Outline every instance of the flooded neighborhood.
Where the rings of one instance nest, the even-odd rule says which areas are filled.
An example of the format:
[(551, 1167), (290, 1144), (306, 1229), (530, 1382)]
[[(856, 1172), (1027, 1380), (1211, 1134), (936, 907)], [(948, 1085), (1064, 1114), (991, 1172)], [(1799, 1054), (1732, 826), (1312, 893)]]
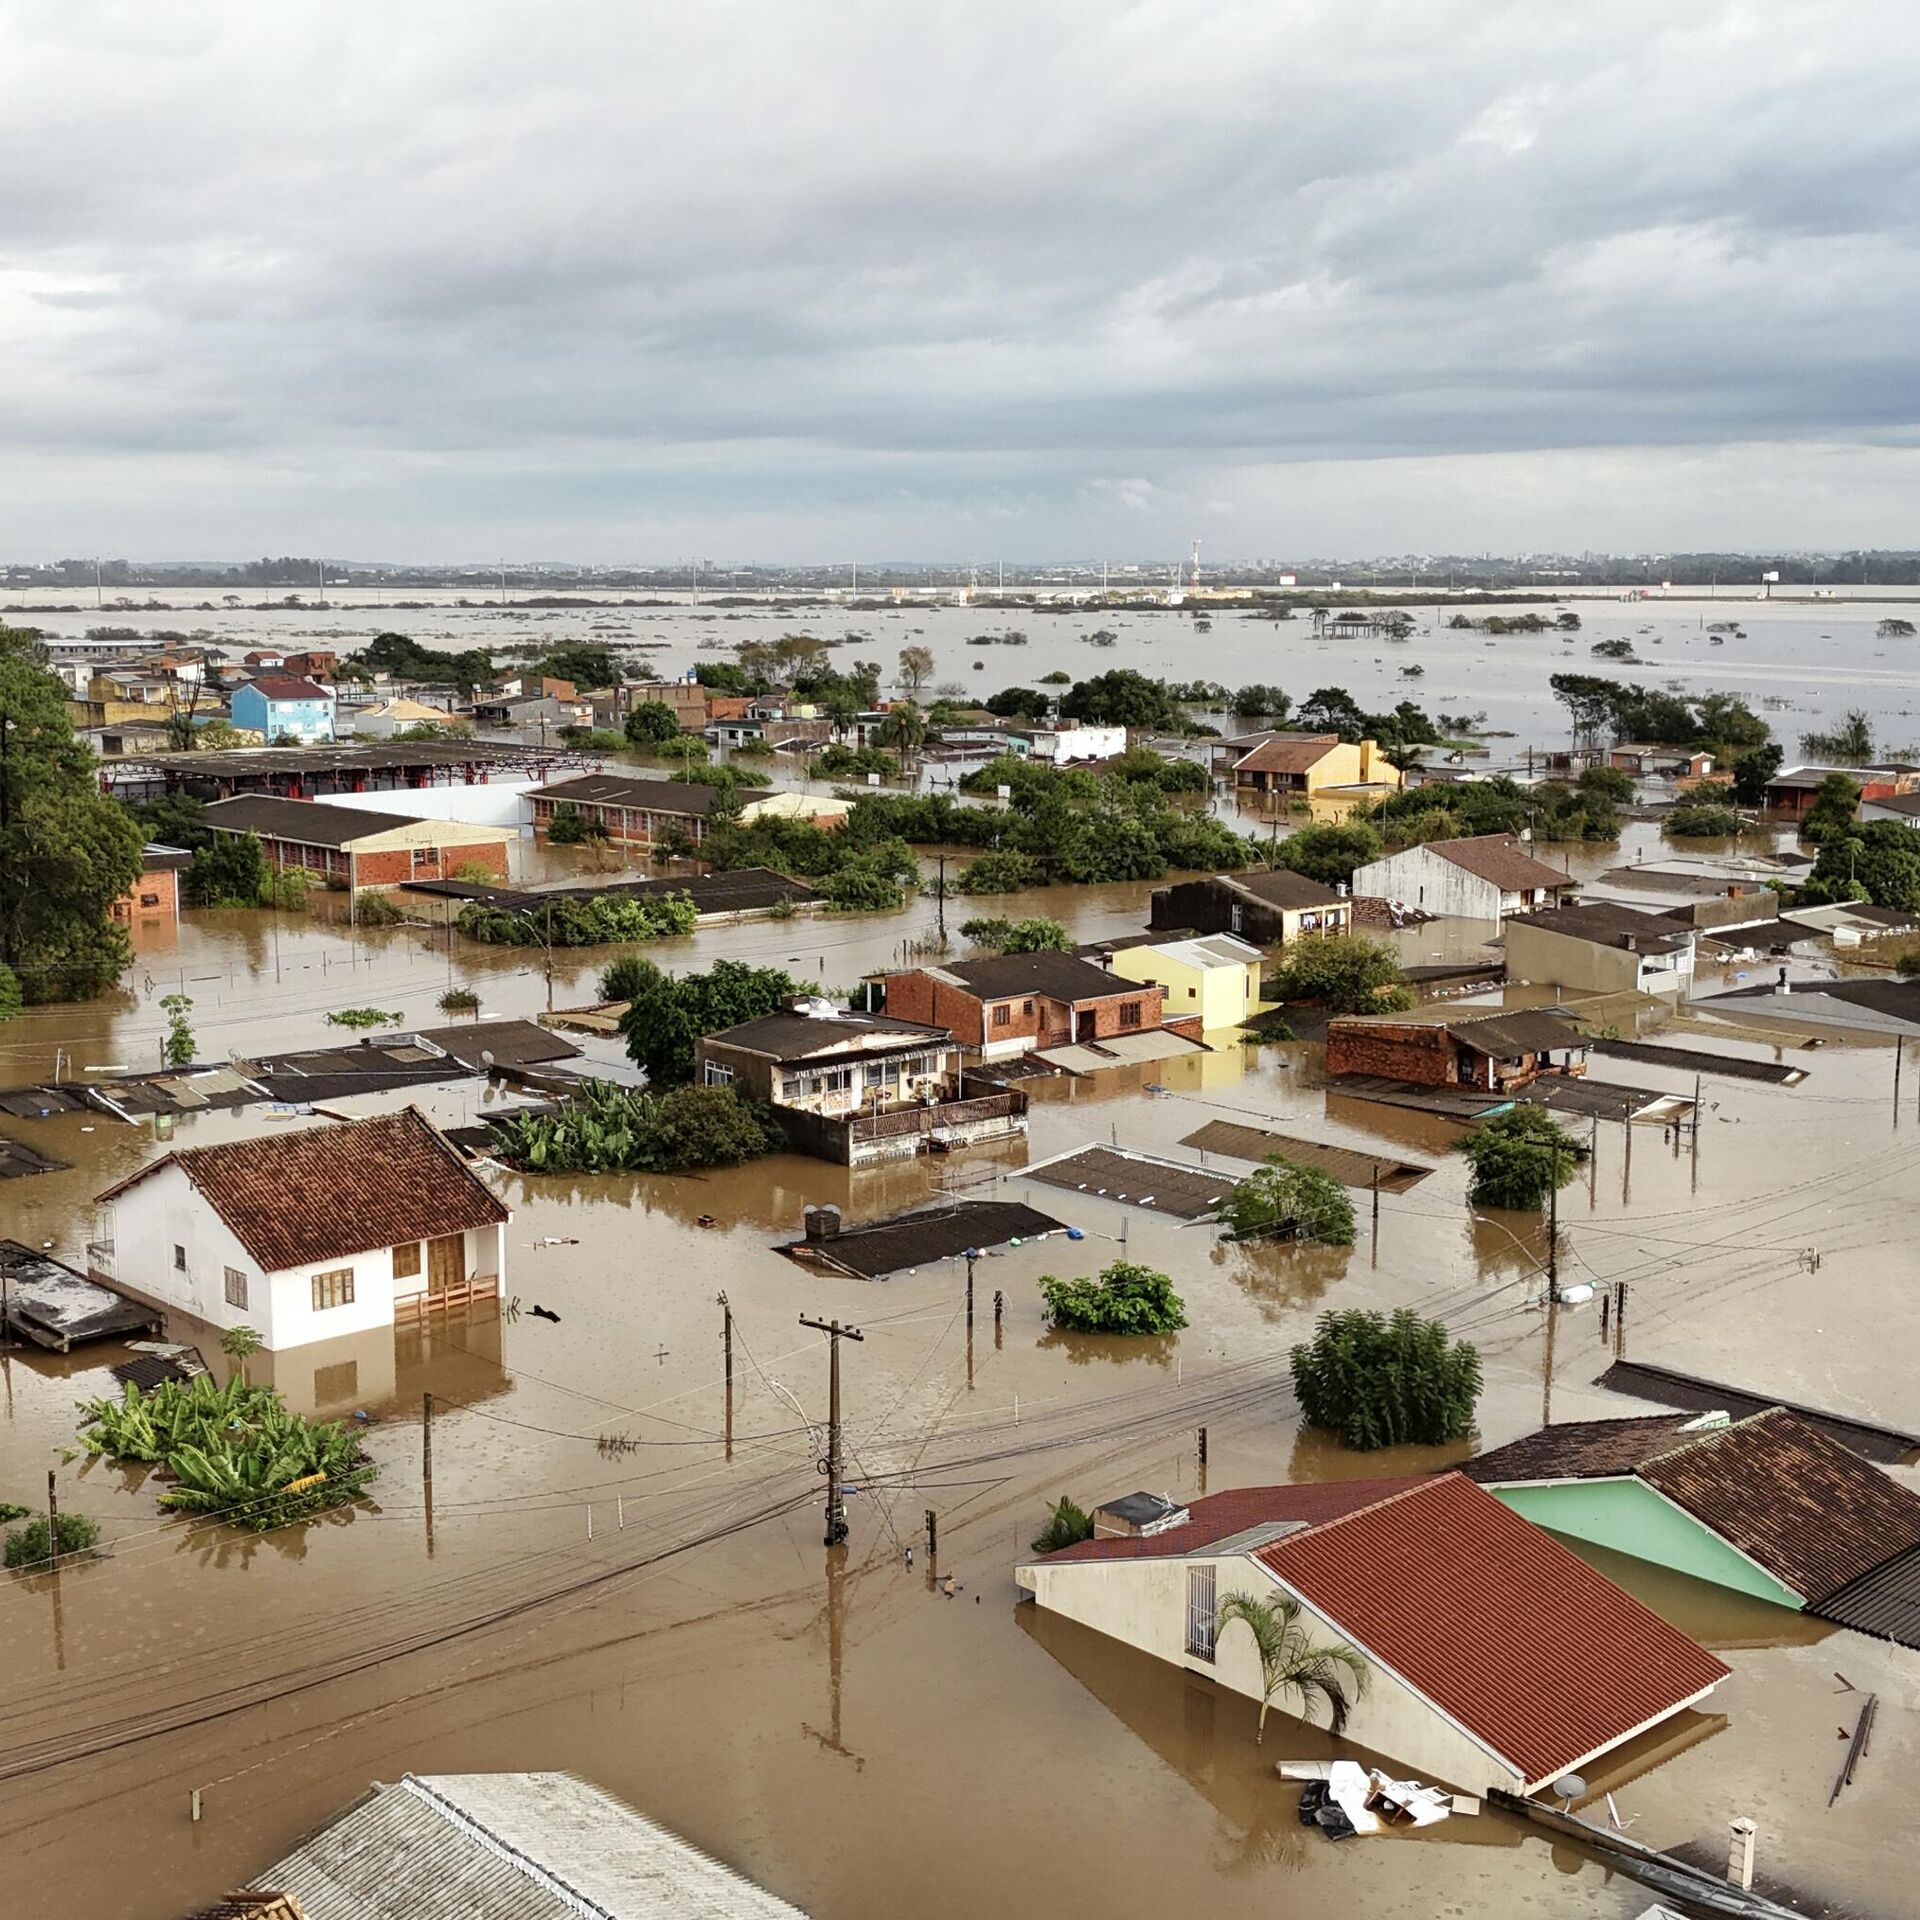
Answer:
[[(74, 801), (111, 810), (127, 871), (103, 925), (126, 959), (73, 993), (18, 865), (7, 900), (17, 1006), (0, 1024), (1, 1497), (15, 1514), (0, 1605), (15, 1684), (0, 1715), (0, 1818), (22, 1914), (379, 1913), (365, 1887), (512, 1858), (554, 1912), (1083, 1913), (1899, 1915), (1920, 1859), (1897, 1795), (1920, 1758), (1920, 1320), (1912, 1232), (1920, 1073), (1920, 670), (1884, 631), (1902, 602), (1562, 596), (1358, 607), (1231, 589), (982, 607), (937, 596), (511, 615), (511, 607), (98, 608), (25, 587), (4, 608), (8, 708), (44, 731), (0, 772), (20, 814), (78, 742)], [(679, 1905), (621, 1904), (650, 1872)]]

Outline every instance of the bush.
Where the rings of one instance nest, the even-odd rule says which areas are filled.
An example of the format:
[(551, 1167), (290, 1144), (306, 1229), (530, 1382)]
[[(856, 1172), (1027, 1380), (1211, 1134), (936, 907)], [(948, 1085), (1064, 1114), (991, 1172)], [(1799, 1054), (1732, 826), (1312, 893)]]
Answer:
[(1458, 1144), (1472, 1166), (1470, 1197), (1474, 1204), (1516, 1209), (1539, 1209), (1553, 1189), (1567, 1184), (1574, 1177), (1578, 1144), (1543, 1108), (1521, 1104), (1491, 1118)]
[(761, 759), (775, 757), (777, 748), (763, 736), (751, 735), (742, 739), (730, 749), (732, 756), (739, 758), (752, 758)]
[(89, 1450), (115, 1459), (160, 1463), (174, 1482), (160, 1497), (162, 1507), (220, 1517), (257, 1532), (281, 1526), (359, 1497), (378, 1471), (354, 1432), (338, 1424), (311, 1421), (287, 1409), (276, 1389), (247, 1384), (238, 1372), (222, 1386), (203, 1375), (188, 1382), (163, 1382), (144, 1395), (129, 1383), (122, 1396), (83, 1404), (81, 1438)]
[(677, 737), (680, 732), (679, 722), (673, 709), (664, 703), (656, 701), (646, 701), (635, 704), (624, 721), (624, 739), (637, 747), (650, 748)]
[(1662, 819), (1662, 831), (1670, 837), (1687, 838), (1725, 837), (1740, 834), (1745, 824), (1740, 814), (1731, 807), (1699, 802), (1691, 802), (1678, 805), (1669, 810)]
[(1444, 1324), (1403, 1309), (1389, 1317), (1365, 1310), (1323, 1313), (1311, 1341), (1292, 1348), (1290, 1360), (1295, 1390), (1308, 1425), (1336, 1433), (1347, 1447), (1362, 1451), (1402, 1445), (1444, 1445), (1470, 1436), (1481, 1382), (1480, 1358), (1472, 1344), (1449, 1341)]
[(1356, 867), (1379, 860), (1385, 849), (1380, 835), (1372, 826), (1360, 822), (1341, 824), (1308, 825), (1291, 834), (1280, 846), (1278, 857), (1282, 867), (1327, 886), (1351, 883)]
[(707, 760), (709, 756), (707, 745), (701, 736), (690, 734), (677, 734), (653, 744), (651, 750), (657, 757), (691, 762)]
[(670, 976), (657, 969), (640, 985), (619, 1024), (633, 1062), (645, 1069), (654, 1087), (682, 1084), (692, 1077), (695, 1038), (786, 1009), (794, 997), (813, 990), (781, 970), (720, 960), (708, 973)]
[[(46, 1567), (50, 1560), (51, 1529), (47, 1515), (39, 1515), (7, 1533), (4, 1550), (4, 1566), (13, 1570), (30, 1570)], [(75, 1513), (63, 1513), (58, 1520), (59, 1552), (63, 1559), (69, 1555), (92, 1552), (100, 1540), (100, 1527), (90, 1517)]]
[(404, 921), (405, 915), (390, 893), (378, 890), (369, 890), (356, 895), (353, 906), (355, 922), (362, 927), (379, 927), (397, 925)]
[(603, 840), (607, 837), (605, 827), (598, 819), (585, 816), (570, 802), (562, 801), (557, 805), (548, 829), (550, 843), (564, 845), (579, 844), (593, 840)]
[(211, 907), (251, 907), (257, 905), (270, 882), (272, 872), (257, 834), (216, 834), (196, 852), (184, 878), (184, 894), (190, 904)]
[(1096, 1279), (1060, 1279), (1044, 1276), (1039, 1283), (1049, 1323), (1070, 1331), (1132, 1335), (1165, 1334), (1188, 1325), (1183, 1303), (1165, 1274), (1124, 1260), (1110, 1263)]
[(1623, 805), (1633, 802), (1636, 790), (1636, 783), (1633, 776), (1624, 770), (1608, 766), (1593, 766), (1582, 770), (1576, 782), (1576, 790), (1610, 803)]
[(354, 1030), (369, 1030), (388, 1025), (398, 1025), (406, 1018), (403, 1011), (389, 1012), (369, 1006), (336, 1010), (324, 1016), (326, 1024)]
[(1040, 884), (1040, 876), (1036, 863), (1028, 855), (1012, 851), (986, 852), (960, 872), (954, 884), (963, 895), (989, 895), (1028, 890)]
[(1304, 935), (1284, 948), (1279, 968), (1269, 984), (1275, 997), (1284, 1002), (1313, 1002), (1338, 1015), (1402, 1011), (1415, 1004), (1413, 992), (1405, 985), (1397, 957), (1392, 950), (1358, 935)]
[(840, 743), (832, 743), (823, 748), (810, 764), (809, 773), (817, 777), (863, 777), (876, 773), (884, 779), (897, 779), (902, 769), (896, 756), (879, 747), (850, 748)]
[(481, 1006), (480, 995), (468, 989), (452, 989), (440, 996), (436, 1004), (441, 1012), (450, 1014), (459, 1013), (472, 1013), (477, 1015)]
[(461, 933), (487, 945), (574, 947), (643, 941), (692, 933), (698, 923), (698, 909), (686, 894), (646, 895), (611, 892), (584, 899), (565, 894), (546, 897), (538, 910), (500, 908), (472, 901), (460, 910), (454, 924)]
[(1267, 1164), (1238, 1184), (1218, 1208), (1217, 1218), (1232, 1240), (1240, 1241), (1285, 1236), (1340, 1247), (1353, 1246), (1356, 1235), (1354, 1207), (1345, 1187), (1330, 1177), (1273, 1155)]
[(661, 971), (653, 962), (637, 955), (623, 955), (602, 973), (599, 983), (599, 996), (602, 1002), (631, 1002), (654, 980), (660, 977)]
[(1020, 954), (1048, 951), (1071, 952), (1073, 943), (1065, 927), (1059, 922), (1040, 916), (1017, 921), (1000, 918), (973, 918), (962, 923), (959, 930), (964, 937), (997, 953)]
[(599, 753), (615, 753), (625, 748), (628, 743), (625, 734), (608, 729), (574, 725), (562, 728), (560, 737), (564, 743), (574, 748)]
[(747, 1100), (730, 1087), (680, 1087), (664, 1094), (591, 1080), (556, 1113), (516, 1114), (495, 1123), (497, 1153), (508, 1163), (531, 1173), (677, 1172), (743, 1164), (780, 1147), (784, 1141), (768, 1109)]
[(1093, 1537), (1094, 1525), (1091, 1515), (1063, 1495), (1055, 1504), (1043, 1529), (1030, 1543), (1031, 1551), (1042, 1554), (1048, 1554)]

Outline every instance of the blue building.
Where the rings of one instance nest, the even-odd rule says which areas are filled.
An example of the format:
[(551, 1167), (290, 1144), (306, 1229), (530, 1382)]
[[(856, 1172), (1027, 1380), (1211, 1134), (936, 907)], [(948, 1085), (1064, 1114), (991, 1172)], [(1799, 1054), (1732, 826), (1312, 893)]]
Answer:
[(258, 732), (269, 745), (288, 735), (305, 744), (333, 741), (335, 697), (329, 689), (305, 678), (262, 675), (234, 690), (230, 702), (233, 725)]

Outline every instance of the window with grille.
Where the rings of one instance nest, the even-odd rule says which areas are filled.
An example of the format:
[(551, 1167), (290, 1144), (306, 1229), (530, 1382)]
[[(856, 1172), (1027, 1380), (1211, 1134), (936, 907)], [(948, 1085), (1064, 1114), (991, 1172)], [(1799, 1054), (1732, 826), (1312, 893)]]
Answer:
[(173, 1247), (173, 1266), (175, 1271), (183, 1273), (187, 1271), (188, 1264), (185, 1246), (177, 1243)]
[(422, 1263), (420, 1242), (397, 1244), (392, 1250), (392, 1272), (395, 1279), (416, 1277), (420, 1274)]
[(1122, 1027), (1140, 1027), (1142, 1023), (1142, 1011), (1138, 1001), (1123, 1003), (1120, 1009), (1120, 1023)]
[(248, 1307), (248, 1277), (243, 1271), (228, 1267), (224, 1271), (224, 1298), (227, 1304), (243, 1310)]
[(1189, 1566), (1187, 1573), (1187, 1651), (1189, 1655), (1211, 1661), (1214, 1657), (1215, 1642), (1216, 1569), (1212, 1564)]
[(355, 1298), (354, 1270), (350, 1267), (314, 1275), (312, 1279), (312, 1308), (317, 1312), (352, 1304)]

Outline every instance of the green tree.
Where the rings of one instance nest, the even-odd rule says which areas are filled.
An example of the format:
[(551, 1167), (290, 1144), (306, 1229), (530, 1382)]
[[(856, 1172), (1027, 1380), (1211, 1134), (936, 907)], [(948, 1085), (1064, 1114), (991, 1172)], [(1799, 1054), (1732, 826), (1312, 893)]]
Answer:
[(1011, 850), (986, 852), (961, 871), (955, 884), (958, 891), (967, 895), (984, 896), (1028, 890), (1042, 883), (1037, 863), (1027, 854)]
[(1905, 912), (1920, 908), (1920, 835), (1899, 820), (1859, 823), (1820, 843), (1819, 855), (1802, 891), (1804, 903), (1861, 902)]
[(894, 705), (875, 731), (876, 743), (898, 754), (904, 763), (910, 765), (927, 740), (928, 728), (925, 716), (913, 700), (909, 699)]
[(1296, 726), (1309, 733), (1337, 733), (1343, 740), (1356, 741), (1366, 736), (1370, 719), (1345, 688), (1328, 687), (1315, 690), (1296, 714)]
[(959, 930), (964, 937), (995, 952), (1011, 954), (1023, 954), (1047, 951), (1071, 952), (1073, 943), (1067, 929), (1058, 921), (1042, 917), (1033, 917), (1017, 921), (999, 918), (972, 918), (962, 923)]
[(898, 683), (910, 699), (916, 699), (933, 674), (935, 661), (932, 649), (922, 644), (913, 644), (900, 649), (898, 657)]
[(1802, 839), (1816, 846), (1829, 839), (1842, 837), (1853, 833), (1861, 796), (1860, 787), (1844, 773), (1835, 771), (1825, 776), (1799, 823), (1799, 832)]
[(810, 990), (782, 970), (723, 960), (706, 973), (670, 976), (656, 970), (654, 978), (641, 982), (619, 1024), (631, 1058), (646, 1070), (653, 1086), (666, 1087), (684, 1083), (692, 1076), (695, 1039), (784, 1009), (794, 997)]
[(1661, 818), (1662, 833), (1674, 838), (1711, 838), (1732, 836), (1741, 832), (1745, 824), (1740, 814), (1730, 806), (1697, 797), (1672, 807)]
[(10, 967), (0, 963), (0, 1025), (12, 1020), (22, 1013), (24, 998), (19, 980)]
[(624, 730), (626, 740), (637, 747), (645, 749), (679, 736), (680, 728), (674, 709), (662, 702), (649, 700), (636, 703), (625, 717)]
[(1236, 715), (1284, 720), (1291, 708), (1291, 698), (1277, 685), (1255, 683), (1238, 689), (1230, 701), (1231, 709)]
[(1768, 786), (1778, 772), (1784, 759), (1783, 749), (1772, 742), (1738, 753), (1732, 763), (1732, 797), (1737, 805), (1752, 808), (1764, 807)]
[(256, 1330), (244, 1323), (225, 1329), (219, 1342), (222, 1353), (233, 1363), (239, 1380), (243, 1386), (247, 1384), (247, 1361), (263, 1348), (264, 1343)]
[(535, 1174), (634, 1172), (672, 1173), (743, 1164), (784, 1144), (769, 1110), (743, 1098), (733, 1087), (679, 1087), (663, 1093), (590, 1081), (566, 1104), (553, 1113), (516, 1113), (495, 1124), (498, 1153), (510, 1164)]
[(1358, 1309), (1322, 1314), (1311, 1341), (1292, 1347), (1290, 1363), (1294, 1386), (1308, 1425), (1334, 1433), (1350, 1448), (1363, 1451), (1403, 1445), (1443, 1445), (1470, 1435), (1481, 1384), (1480, 1359), (1472, 1344), (1450, 1340), (1444, 1324), (1402, 1308), (1390, 1316)]
[(273, 876), (258, 835), (249, 832), (242, 834), (222, 833), (210, 836), (195, 854), (183, 880), (186, 898), (192, 904), (211, 907), (252, 907), (261, 903)]
[(1805, 733), (1801, 740), (1801, 751), (1815, 760), (1862, 767), (1874, 761), (1875, 747), (1870, 717), (1862, 710), (1849, 710), (1834, 729)]
[(186, 994), (175, 992), (162, 997), (160, 1006), (167, 1019), (167, 1029), (162, 1045), (163, 1064), (169, 1068), (182, 1068), (192, 1064), (196, 1051), (196, 1040), (189, 1022), (194, 1002)]
[(1327, 823), (1303, 826), (1280, 844), (1278, 859), (1283, 867), (1325, 885), (1350, 884), (1356, 868), (1380, 859), (1385, 849), (1379, 832), (1366, 823)]
[(1552, 1189), (1567, 1185), (1576, 1171), (1578, 1143), (1542, 1108), (1522, 1103), (1499, 1113), (1462, 1139), (1458, 1149), (1468, 1158), (1472, 1171), (1470, 1197), (1475, 1205), (1531, 1210), (1544, 1206)]
[(1260, 1596), (1235, 1590), (1221, 1597), (1215, 1612), (1216, 1643), (1227, 1625), (1243, 1625), (1252, 1637), (1261, 1671), (1262, 1689), (1255, 1744), (1263, 1744), (1265, 1719), (1276, 1696), (1292, 1695), (1300, 1699), (1301, 1717), (1311, 1725), (1317, 1705), (1327, 1705), (1330, 1730), (1336, 1738), (1343, 1734), (1353, 1705), (1365, 1693), (1370, 1673), (1365, 1659), (1346, 1643), (1317, 1644), (1302, 1602), (1288, 1593)]
[(1138, 1264), (1120, 1260), (1107, 1265), (1096, 1279), (1060, 1279), (1047, 1275), (1038, 1282), (1049, 1323), (1071, 1331), (1131, 1335), (1160, 1334), (1176, 1331), (1188, 1324), (1183, 1303), (1166, 1275)]
[(1592, 766), (1581, 771), (1576, 782), (1576, 792), (1594, 796), (1605, 802), (1620, 805), (1630, 804), (1635, 797), (1636, 783), (1632, 775), (1623, 770), (1609, 766)]
[(1034, 722), (1044, 720), (1050, 710), (1051, 703), (1047, 695), (1033, 688), (1010, 687), (992, 695), (982, 703), (986, 711), (998, 717)]
[(1414, 997), (1405, 984), (1397, 957), (1391, 949), (1356, 935), (1306, 935), (1286, 945), (1270, 987), (1281, 1001), (1314, 1003), (1338, 1014), (1402, 1011), (1414, 1004)]
[(1073, 685), (1059, 702), (1062, 716), (1092, 724), (1117, 725), (1140, 730), (1184, 732), (1187, 718), (1162, 682), (1130, 669), (1114, 669)]
[(45, 668), (34, 636), (0, 626), (0, 964), (13, 970), (29, 1003), (92, 997), (112, 984), (131, 958), (131, 943), (112, 911), (139, 880), (143, 836), (123, 807), (99, 792), (93, 755), (74, 735), (62, 682)]
[(1345, 1187), (1327, 1175), (1292, 1163), (1280, 1156), (1270, 1156), (1268, 1163), (1240, 1182), (1222, 1202), (1216, 1216), (1231, 1240), (1255, 1240), (1284, 1235), (1331, 1246), (1353, 1246), (1356, 1234), (1354, 1207)]
[(1068, 1497), (1062, 1496), (1056, 1502), (1043, 1529), (1030, 1543), (1031, 1551), (1042, 1554), (1049, 1554), (1093, 1536), (1094, 1524), (1091, 1516)]
[(549, 843), (563, 845), (581, 844), (590, 840), (607, 838), (605, 828), (597, 819), (584, 815), (570, 802), (562, 801), (556, 806), (548, 828)]
[(174, 792), (135, 802), (123, 802), (146, 841), (193, 852), (210, 843), (215, 836), (205, 824), (205, 803), (196, 796), (183, 792)]

